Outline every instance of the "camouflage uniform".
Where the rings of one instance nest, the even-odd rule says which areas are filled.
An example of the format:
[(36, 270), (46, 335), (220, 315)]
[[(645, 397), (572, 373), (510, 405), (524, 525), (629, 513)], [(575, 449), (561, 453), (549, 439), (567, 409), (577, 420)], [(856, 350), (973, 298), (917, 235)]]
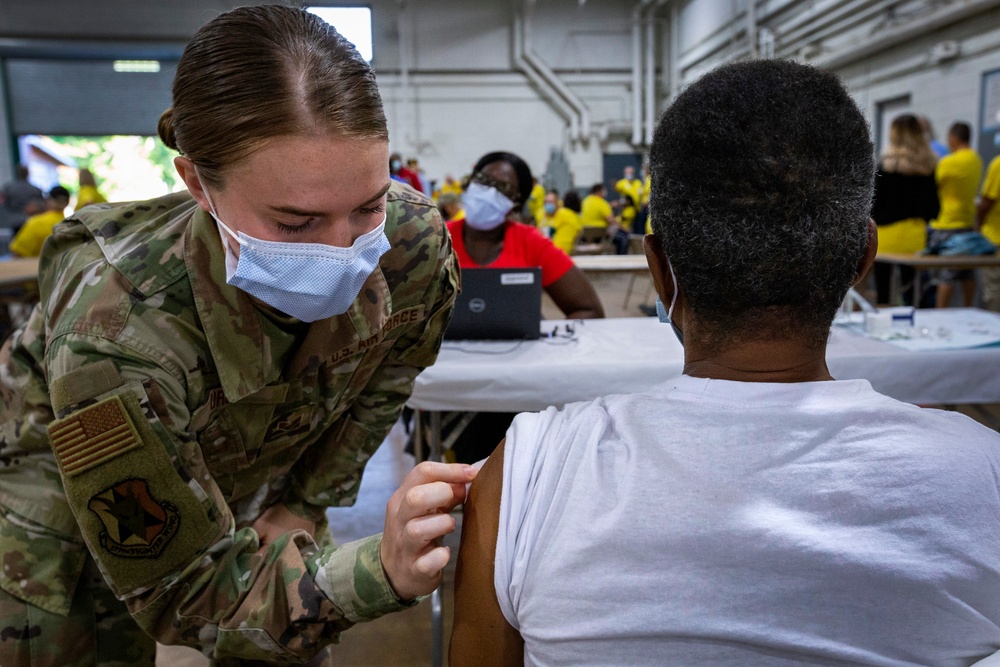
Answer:
[(325, 525), (325, 507), (354, 503), (365, 464), (395, 420), (419, 372), (435, 360), (458, 285), (458, 270), (446, 229), (431, 202), (396, 183), (388, 194), (386, 233), (392, 246), (347, 313), (308, 325), (254, 306), (244, 293), (226, 284), (223, 249), (214, 223), (185, 192), (138, 204), (92, 207), (57, 226), (43, 252), (40, 273), (43, 301), (0, 354), (0, 665), (150, 664), (155, 640), (198, 647), (208, 656), (292, 662), (307, 660), (351, 625), (404, 607), (391, 590), (380, 563), (380, 535), (335, 548), (326, 533), (319, 546), (303, 531), (287, 533), (258, 555), (259, 537), (250, 526), (265, 508), (280, 502), (297, 514)]

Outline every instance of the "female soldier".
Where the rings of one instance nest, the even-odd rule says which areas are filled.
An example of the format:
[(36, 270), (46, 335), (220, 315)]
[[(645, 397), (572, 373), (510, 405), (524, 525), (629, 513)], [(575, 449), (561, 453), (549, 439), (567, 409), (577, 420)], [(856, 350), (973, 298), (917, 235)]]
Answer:
[(436, 540), (455, 526), (447, 511), (461, 500), (473, 472), (464, 465), (423, 464), (412, 471), (388, 504), (385, 533), (334, 549), (325, 526), (325, 507), (353, 503), (365, 463), (393, 424), (420, 370), (434, 361), (456, 291), (457, 271), (445, 228), (430, 201), (389, 183), (386, 123), (372, 70), (347, 41), (321, 20), (298, 9), (261, 5), (226, 12), (199, 30), (178, 63), (172, 106), (160, 120), (160, 137), (182, 154), (174, 162), (189, 191), (137, 204), (93, 206), (58, 226), (41, 262), (42, 304), (0, 352), (0, 665), (152, 664), (156, 641), (194, 645), (212, 657), (288, 661), (307, 660), (354, 623), (405, 607), (436, 587), (449, 554)]

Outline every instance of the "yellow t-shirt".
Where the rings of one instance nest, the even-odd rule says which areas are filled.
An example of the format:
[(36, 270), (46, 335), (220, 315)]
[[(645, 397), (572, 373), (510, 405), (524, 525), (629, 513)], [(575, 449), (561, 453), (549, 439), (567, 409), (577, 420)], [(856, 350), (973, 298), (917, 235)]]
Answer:
[(546, 237), (550, 236), (550, 231), (554, 226), (554, 217), (558, 211), (558, 210), (551, 215), (547, 214), (543, 209), (541, 218), (536, 220), (536, 226)]
[(84, 185), (80, 187), (75, 210), (78, 211), (88, 205), (107, 202), (106, 198), (98, 192), (95, 186)]
[(994, 201), (982, 224), (981, 232), (995, 245), (1000, 245), (1000, 155), (992, 160), (988, 168), (986, 178), (982, 190), (981, 195)]
[(607, 219), (612, 215), (612, 209), (608, 201), (601, 196), (594, 194), (590, 194), (585, 197), (582, 202), (580, 216), (583, 227), (597, 227), (606, 228), (608, 225)]
[(622, 195), (629, 195), (632, 201), (641, 207), (644, 188), (642, 181), (636, 178), (629, 180), (623, 178), (616, 183), (615, 190)]
[(540, 183), (536, 183), (533, 187), (527, 203), (530, 212), (536, 222), (539, 222), (544, 214), (544, 201), (546, 193), (545, 189)]
[(50, 236), (55, 225), (64, 220), (63, 211), (48, 211), (28, 218), (18, 233), (9, 244), (10, 251), (20, 256), (27, 257), (35, 257), (39, 256), (44, 241)]
[(975, 220), (975, 198), (982, 174), (982, 161), (972, 148), (965, 148), (943, 157), (938, 163), (935, 174), (939, 192), (940, 206), (939, 217), (930, 223), (933, 229), (947, 230), (973, 228)]
[(644, 206), (648, 205), (651, 189), (651, 175), (646, 175), (643, 183), (642, 204)]
[(622, 195), (627, 195), (626, 202), (621, 212), (620, 217), (623, 226), (628, 230), (631, 226), (631, 221), (634, 220), (638, 213), (638, 207), (642, 205), (643, 187), (642, 181), (636, 178), (629, 180), (623, 178), (616, 183), (615, 190)]
[(562, 250), (567, 254), (571, 254), (577, 237), (583, 227), (579, 214), (565, 207), (561, 207), (556, 212), (552, 219), (552, 226), (554, 230), (554, 234), (552, 240), (554, 245)]

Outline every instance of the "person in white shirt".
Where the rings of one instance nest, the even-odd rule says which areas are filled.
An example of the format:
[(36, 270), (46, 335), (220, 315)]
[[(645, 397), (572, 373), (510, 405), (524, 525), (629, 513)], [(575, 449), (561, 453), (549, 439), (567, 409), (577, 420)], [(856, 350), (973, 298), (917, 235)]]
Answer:
[(874, 171), (873, 149), (865, 119), (835, 75), (789, 62), (760, 60), (724, 66), (689, 86), (660, 119), (651, 149), (653, 231), (644, 242), (663, 320), (672, 324), (685, 346), (684, 374), (646, 393), (612, 396), (518, 417), (475, 481), (466, 507), (456, 581), (455, 623), (451, 644), (451, 665), (968, 665), (1000, 649), (1000, 435), (959, 414), (920, 408), (877, 394), (865, 380), (834, 381), (824, 359), (832, 318), (850, 286), (867, 273), (877, 251), (877, 229), (869, 217)]

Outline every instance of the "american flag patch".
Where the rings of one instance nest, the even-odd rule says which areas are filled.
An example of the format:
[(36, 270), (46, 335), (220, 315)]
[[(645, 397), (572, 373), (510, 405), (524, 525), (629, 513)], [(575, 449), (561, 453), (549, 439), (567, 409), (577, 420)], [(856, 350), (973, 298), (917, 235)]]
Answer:
[(79, 474), (140, 446), (142, 442), (119, 396), (113, 396), (76, 412), (64, 419), (52, 422), (49, 426), (49, 435), (53, 450), (66, 476), (71, 477)]

